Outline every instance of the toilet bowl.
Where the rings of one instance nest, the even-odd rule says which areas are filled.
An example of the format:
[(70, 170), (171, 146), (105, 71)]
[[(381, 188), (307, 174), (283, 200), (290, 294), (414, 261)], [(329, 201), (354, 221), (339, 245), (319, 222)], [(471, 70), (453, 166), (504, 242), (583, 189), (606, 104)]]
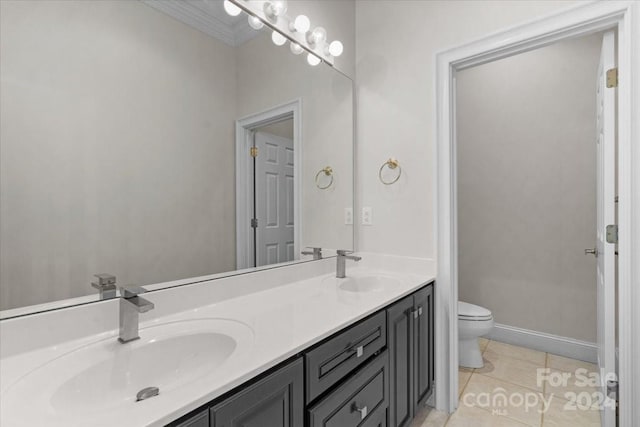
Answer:
[(482, 368), (484, 364), (479, 345), (478, 338), (489, 333), (493, 327), (494, 323), (491, 311), (483, 307), (459, 301), (458, 306), (459, 352), (459, 365), (463, 367), (472, 368)]

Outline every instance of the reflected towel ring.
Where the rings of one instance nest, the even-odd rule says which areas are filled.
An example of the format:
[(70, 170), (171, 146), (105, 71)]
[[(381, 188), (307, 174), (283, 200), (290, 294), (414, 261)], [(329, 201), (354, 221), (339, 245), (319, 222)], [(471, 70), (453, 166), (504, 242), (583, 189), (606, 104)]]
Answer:
[[(397, 160), (393, 158), (389, 158), (386, 162), (381, 165), (379, 172), (379, 178), (382, 183), (386, 185), (391, 185), (398, 181), (401, 175), (402, 170)], [(392, 170), (398, 169), (397, 176), (393, 179), (386, 182), (382, 175), (384, 168), (386, 167)]]
[[(334, 177), (333, 179), (333, 171), (331, 167), (330, 166), (326, 166), (326, 167), (317, 172), (315, 178), (316, 187), (322, 190), (327, 189), (333, 184)], [(321, 186), (319, 182), (322, 174), (323, 174), (330, 177), (330, 179), (329, 183), (325, 186)]]

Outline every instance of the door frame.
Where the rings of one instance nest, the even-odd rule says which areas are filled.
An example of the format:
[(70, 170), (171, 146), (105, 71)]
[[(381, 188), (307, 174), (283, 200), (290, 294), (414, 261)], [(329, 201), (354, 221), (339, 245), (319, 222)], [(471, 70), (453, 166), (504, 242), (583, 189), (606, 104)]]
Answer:
[(436, 380), (435, 395), (437, 409), (448, 412), (454, 412), (458, 403), (458, 339), (457, 316), (458, 287), (457, 262), (457, 223), (455, 105), (454, 80), (456, 71), (528, 51), (565, 39), (586, 35), (607, 29), (617, 29), (619, 82), (617, 108), (618, 144), (618, 222), (620, 233), (618, 267), (619, 402), (620, 425), (632, 427), (633, 420), (640, 419), (640, 409), (633, 404), (640, 399), (640, 324), (640, 264), (632, 261), (640, 258), (640, 120), (640, 46), (640, 4), (633, 1), (605, 1), (579, 4), (545, 17), (503, 30), (467, 44), (437, 53), (435, 57), (435, 94), (434, 165), (437, 171), (435, 184), (437, 276), (435, 289), (436, 315)]
[(302, 229), (300, 210), (302, 193), (301, 189), (302, 145), (302, 98), (297, 98), (292, 101), (246, 116), (236, 120), (235, 130), (236, 200), (236, 269), (245, 269), (251, 267), (251, 258), (253, 254), (253, 240), (249, 225), (252, 218), (253, 206), (253, 189), (251, 159), (249, 151), (253, 144), (253, 136), (255, 129), (290, 118), (293, 119), (294, 175), (294, 254), (299, 257), (300, 249), (300, 240)]

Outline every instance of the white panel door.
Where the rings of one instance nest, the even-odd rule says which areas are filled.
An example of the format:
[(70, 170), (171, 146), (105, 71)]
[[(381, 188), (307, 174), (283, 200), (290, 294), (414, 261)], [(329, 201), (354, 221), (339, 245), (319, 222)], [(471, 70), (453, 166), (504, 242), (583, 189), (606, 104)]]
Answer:
[[(604, 35), (598, 72), (597, 91), (597, 244), (596, 248), (597, 264), (597, 305), (598, 329), (597, 333), (598, 363), (602, 381), (602, 392), (606, 394), (606, 381), (609, 376), (616, 373), (615, 346), (615, 245), (606, 242), (606, 226), (615, 223), (615, 109), (616, 89), (606, 87), (606, 71), (615, 67), (615, 36), (613, 32), (609, 32)], [(615, 403), (608, 398), (604, 403), (602, 411), (602, 427), (615, 427)]]
[(294, 260), (294, 161), (293, 140), (257, 131), (255, 135), (255, 143), (259, 153), (255, 159), (255, 202), (257, 223), (256, 234), (256, 266), (260, 266)]

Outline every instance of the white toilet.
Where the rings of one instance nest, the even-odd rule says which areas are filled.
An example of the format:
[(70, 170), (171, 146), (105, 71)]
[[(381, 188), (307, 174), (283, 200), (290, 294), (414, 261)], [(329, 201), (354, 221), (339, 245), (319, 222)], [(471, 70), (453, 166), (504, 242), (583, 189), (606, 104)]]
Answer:
[(484, 365), (482, 355), (479, 346), (478, 338), (489, 333), (493, 327), (494, 323), (491, 311), (483, 307), (459, 301), (458, 306), (459, 351), (459, 365), (463, 367), (472, 368), (482, 368)]

